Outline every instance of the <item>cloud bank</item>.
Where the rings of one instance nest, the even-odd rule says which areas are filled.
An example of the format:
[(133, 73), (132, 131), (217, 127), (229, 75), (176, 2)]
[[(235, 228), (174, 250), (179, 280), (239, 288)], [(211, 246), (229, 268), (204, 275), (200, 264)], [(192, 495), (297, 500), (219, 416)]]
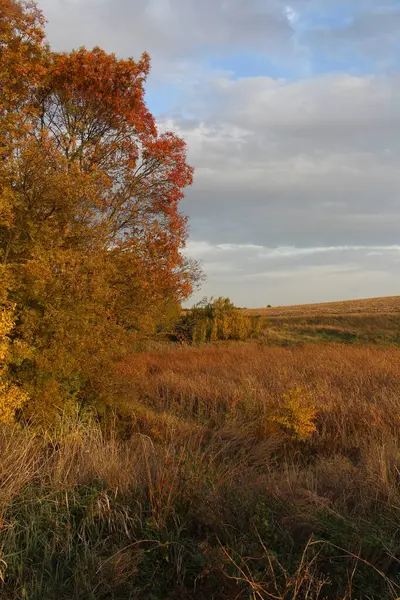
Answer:
[(148, 83), (149, 105), (158, 117), (161, 128), (176, 130), (187, 140), (189, 160), (196, 168), (195, 184), (188, 192), (181, 208), (190, 216), (191, 238), (186, 252), (203, 261), (208, 280), (200, 294), (230, 295), (237, 304), (252, 306), (305, 302), (400, 293), (400, 169), (400, 46), (399, 42), (400, 10), (397, 0), (220, 0), (44, 0), (40, 2), (49, 20), (48, 35), (54, 49), (65, 50), (82, 45), (99, 45), (122, 56), (139, 56), (144, 49), (152, 55), (153, 71)]

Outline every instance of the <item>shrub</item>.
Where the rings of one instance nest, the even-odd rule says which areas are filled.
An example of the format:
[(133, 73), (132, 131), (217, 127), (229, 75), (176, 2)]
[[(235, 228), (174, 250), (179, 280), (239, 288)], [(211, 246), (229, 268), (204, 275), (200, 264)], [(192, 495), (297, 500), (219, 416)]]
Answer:
[(261, 330), (262, 322), (261, 317), (257, 316), (256, 317), (245, 315), (239, 308), (235, 307), (229, 298), (220, 297), (216, 299), (209, 299), (205, 298), (191, 309), (185, 312), (182, 317), (178, 322), (175, 329), (174, 338), (189, 343), (197, 344), (205, 342), (224, 340), (244, 340), (259, 335)]
[(315, 423), (316, 415), (315, 402), (312, 394), (300, 386), (291, 389), (283, 395), (283, 404), (277, 415), (274, 415), (271, 420), (279, 424), (287, 431), (300, 440), (304, 440), (309, 439), (316, 429)]

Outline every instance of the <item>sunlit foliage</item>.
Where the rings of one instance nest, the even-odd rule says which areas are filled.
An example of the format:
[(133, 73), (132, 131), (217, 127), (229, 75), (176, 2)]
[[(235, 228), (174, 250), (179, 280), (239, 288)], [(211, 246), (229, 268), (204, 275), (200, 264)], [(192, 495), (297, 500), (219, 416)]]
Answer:
[(109, 372), (108, 366), (128, 348), (138, 336), (154, 331), (167, 314), (171, 304), (179, 305), (190, 293), (199, 276), (198, 266), (185, 259), (182, 253), (187, 235), (187, 221), (178, 208), (185, 187), (191, 184), (193, 171), (186, 161), (185, 142), (170, 132), (160, 134), (144, 100), (144, 84), (150, 69), (150, 57), (144, 53), (139, 61), (121, 59), (98, 48), (89, 51), (84, 48), (68, 53), (53, 53), (44, 42), (43, 17), (34, 4), (1, 0), (0, 43), (0, 139), (2, 158), (0, 173), (0, 255), (3, 301), (15, 304), (15, 325), (12, 338), (30, 346), (29, 356), (13, 367), (14, 375), (28, 392), (35, 412), (38, 404), (48, 403), (45, 413), (67, 398), (107, 400), (112, 394), (112, 385), (105, 374)]

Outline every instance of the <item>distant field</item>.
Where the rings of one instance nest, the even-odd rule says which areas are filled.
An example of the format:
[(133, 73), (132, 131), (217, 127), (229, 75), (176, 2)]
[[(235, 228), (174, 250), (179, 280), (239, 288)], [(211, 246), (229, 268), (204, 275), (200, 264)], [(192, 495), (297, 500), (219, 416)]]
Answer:
[(275, 345), (288, 345), (307, 342), (336, 342), (350, 344), (360, 344), (400, 345), (400, 296), (347, 301), (253, 309), (243, 309), (247, 315), (261, 315), (265, 320), (263, 326), (265, 342)]
[(360, 313), (368, 314), (375, 313), (400, 313), (400, 296), (394, 296), (390, 297), (382, 297), (366, 299), (344, 301), (286, 306), (281, 306), (269, 308), (244, 309), (246, 313), (254, 315), (259, 314), (270, 317), (308, 316), (315, 315), (336, 315)]

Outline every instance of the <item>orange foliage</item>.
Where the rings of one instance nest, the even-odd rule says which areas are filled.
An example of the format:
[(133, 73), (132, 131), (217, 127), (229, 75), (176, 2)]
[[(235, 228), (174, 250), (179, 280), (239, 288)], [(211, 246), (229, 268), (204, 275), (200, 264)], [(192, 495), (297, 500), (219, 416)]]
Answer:
[(122, 353), (142, 331), (152, 332), (173, 304), (178, 304), (189, 295), (198, 273), (196, 265), (185, 260), (181, 253), (187, 237), (187, 219), (178, 209), (185, 187), (191, 184), (193, 171), (186, 161), (185, 142), (170, 132), (159, 134), (144, 99), (144, 84), (150, 68), (150, 59), (145, 53), (137, 63), (131, 58), (123, 60), (98, 48), (89, 51), (83, 48), (69, 53), (53, 53), (43, 43), (43, 17), (34, 4), (1, 0), (0, 32), (2, 36), (0, 75), (1, 86), (0, 113), (3, 117), (0, 136), (6, 159), (0, 170), (0, 256), (3, 293), (1, 303), (16, 303), (17, 324), (13, 336), (31, 348), (30, 355), (13, 368), (33, 399), (49, 398), (54, 405), (59, 399), (109, 396), (112, 386), (105, 375), (115, 356)]
[(150, 67), (148, 55), (144, 54), (139, 62), (118, 59), (97, 48), (90, 52), (82, 48), (76, 52), (52, 55), (44, 86), (37, 98), (41, 114), (38, 135), (41, 143), (43, 130), (49, 133), (56, 147), (69, 163), (77, 164), (83, 173), (101, 172), (104, 178), (104, 190), (97, 194), (93, 209), (96, 213), (96, 225), (101, 229), (105, 247), (114, 254), (127, 253), (141, 259), (142, 266), (151, 277), (151, 288), (164, 286), (163, 295), (177, 295), (180, 300), (190, 294), (190, 277), (185, 271), (183, 258), (180, 251), (184, 246), (187, 234), (186, 219), (179, 211), (179, 201), (183, 196), (183, 189), (192, 183), (192, 168), (186, 164), (185, 143), (171, 132), (159, 135), (155, 123), (144, 102), (144, 83)]
[[(44, 20), (41, 13), (33, 2), (18, 2), (14, 0), (0, 0), (0, 117), (1, 123), (0, 132), (15, 135), (17, 126), (21, 126), (33, 107), (29, 101), (30, 95), (38, 84), (44, 71), (44, 62), (45, 48), (43, 44), (44, 35), (43, 26)], [(14, 139), (8, 134), (6, 141), (10, 144)]]

